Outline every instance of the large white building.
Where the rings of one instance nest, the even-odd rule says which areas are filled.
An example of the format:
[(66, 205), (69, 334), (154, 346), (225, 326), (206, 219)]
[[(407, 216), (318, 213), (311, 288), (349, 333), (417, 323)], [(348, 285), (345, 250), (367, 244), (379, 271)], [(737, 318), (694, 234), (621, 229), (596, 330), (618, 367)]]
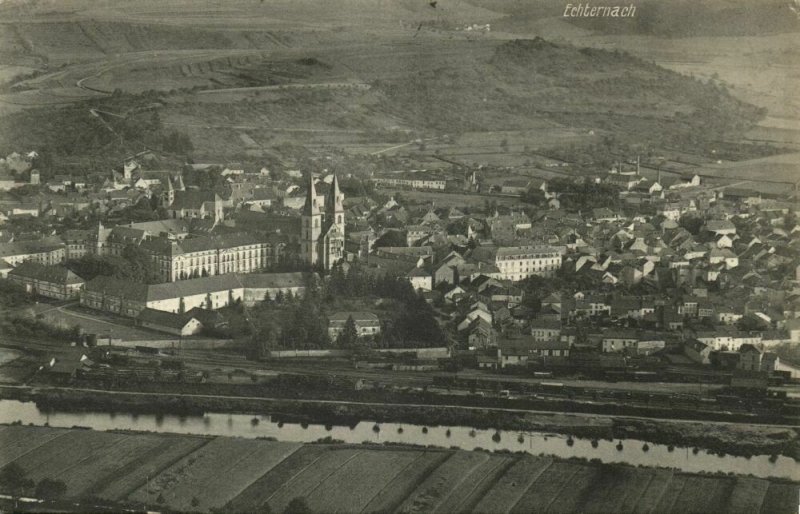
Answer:
[(515, 281), (523, 280), (534, 275), (549, 277), (554, 276), (556, 271), (560, 269), (562, 262), (562, 253), (558, 248), (547, 246), (520, 246), (518, 247), (501, 247), (496, 252), (495, 263), (499, 271), (497, 278)]
[(204, 236), (176, 241), (161, 237), (149, 239), (142, 242), (140, 247), (149, 253), (157, 266), (162, 280), (168, 282), (231, 273), (253, 273), (263, 270), (276, 262), (283, 251), (284, 244), (270, 242), (250, 234), (240, 233)]

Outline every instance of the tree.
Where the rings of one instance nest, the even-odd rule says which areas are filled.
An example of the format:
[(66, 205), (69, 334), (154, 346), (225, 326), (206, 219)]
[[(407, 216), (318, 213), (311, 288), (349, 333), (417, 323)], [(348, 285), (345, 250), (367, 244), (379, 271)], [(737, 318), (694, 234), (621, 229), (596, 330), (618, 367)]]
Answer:
[(15, 461), (3, 467), (0, 471), (0, 487), (14, 498), (15, 502), (18, 497), (34, 487), (34, 482), (26, 476), (25, 470)]
[(703, 218), (695, 214), (688, 213), (681, 216), (678, 223), (683, 228), (693, 235), (698, 235), (704, 223)]
[(35, 495), (38, 498), (52, 500), (57, 499), (65, 495), (67, 491), (67, 487), (64, 481), (46, 478), (36, 484)]
[(337, 344), (342, 348), (351, 348), (355, 346), (358, 340), (358, 331), (354, 320), (352, 316), (349, 316), (345, 323), (344, 329), (339, 335), (337, 339)]
[(406, 235), (402, 232), (398, 230), (389, 230), (374, 242), (374, 247), (403, 247), (407, 246), (407, 242)]
[(312, 514), (313, 511), (309, 507), (305, 498), (301, 497), (296, 497), (290, 501), (285, 510), (285, 514)]
[(759, 317), (752, 314), (748, 314), (743, 317), (736, 322), (737, 328), (742, 331), (749, 332), (762, 331), (768, 329), (769, 327), (766, 321)]

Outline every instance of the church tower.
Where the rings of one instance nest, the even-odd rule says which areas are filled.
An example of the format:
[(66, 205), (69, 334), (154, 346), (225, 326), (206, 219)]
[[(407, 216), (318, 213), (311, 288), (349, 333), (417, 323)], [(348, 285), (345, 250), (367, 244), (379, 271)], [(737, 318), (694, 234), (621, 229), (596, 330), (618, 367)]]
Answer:
[(167, 207), (171, 206), (174, 202), (175, 198), (175, 191), (173, 186), (171, 177), (166, 177), (166, 185), (161, 198), (163, 207)]
[(301, 217), (301, 259), (311, 266), (317, 266), (320, 262), (320, 235), (322, 231), (322, 214), (320, 210), (316, 193), (313, 176), (309, 173), (309, 183), (306, 198)]
[(184, 174), (180, 173), (179, 173), (177, 177), (176, 186), (176, 190), (182, 192), (186, 190), (183, 179), (182, 175)]
[(343, 236), (345, 232), (345, 217), (343, 205), (344, 197), (340, 190), (337, 176), (334, 174), (328, 197), (326, 200), (325, 206), (327, 212), (326, 219), (335, 224)]

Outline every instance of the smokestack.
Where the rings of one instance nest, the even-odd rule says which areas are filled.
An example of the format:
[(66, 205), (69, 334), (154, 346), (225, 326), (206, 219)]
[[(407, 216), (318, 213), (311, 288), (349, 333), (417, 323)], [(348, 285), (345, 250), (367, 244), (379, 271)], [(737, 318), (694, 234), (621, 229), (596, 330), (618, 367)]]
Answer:
[(638, 177), (640, 174), (640, 157), (641, 156), (637, 155), (637, 171), (636, 173)]

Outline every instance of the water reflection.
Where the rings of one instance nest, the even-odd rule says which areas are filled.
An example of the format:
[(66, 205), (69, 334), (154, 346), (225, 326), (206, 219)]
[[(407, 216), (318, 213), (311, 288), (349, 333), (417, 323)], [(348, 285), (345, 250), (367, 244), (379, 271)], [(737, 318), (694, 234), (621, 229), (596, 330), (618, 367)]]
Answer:
[(581, 439), (537, 432), (514, 432), (518, 437), (507, 436), (499, 430), (483, 430), (460, 426), (438, 427), (364, 421), (349, 427), (276, 421), (268, 416), (254, 417), (250, 415), (207, 413), (203, 416), (149, 415), (94, 413), (40, 412), (34, 403), (0, 399), (0, 423), (7, 424), (20, 421), (24, 424), (45, 425), (56, 427), (82, 426), (100, 430), (120, 430), (153, 431), (205, 435), (219, 435), (251, 438), (270, 437), (283, 441), (312, 442), (326, 437), (355, 444), (367, 441), (379, 443), (386, 442), (459, 448), (472, 450), (477, 447), (493, 450), (524, 451), (533, 454), (547, 454), (564, 458), (575, 457), (599, 460), (603, 462), (622, 462), (634, 465), (670, 467), (689, 472), (715, 472), (749, 474), (760, 477), (782, 477), (800, 481), (800, 467), (796, 461), (787, 457), (755, 456), (751, 458), (715, 455), (699, 449), (681, 448), (629, 439), (616, 441)]

